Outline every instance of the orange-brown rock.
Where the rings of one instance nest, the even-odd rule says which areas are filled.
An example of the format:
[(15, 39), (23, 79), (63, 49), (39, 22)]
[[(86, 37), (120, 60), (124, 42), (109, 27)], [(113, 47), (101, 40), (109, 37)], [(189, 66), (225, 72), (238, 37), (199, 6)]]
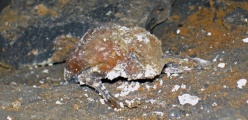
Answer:
[(74, 75), (83, 70), (89, 67), (94, 68), (93, 72), (98, 72), (105, 73), (107, 78), (111, 80), (119, 76), (126, 78), (130, 80), (136, 79), (151, 78), (161, 73), (164, 64), (161, 59), (163, 54), (161, 47), (161, 43), (155, 36), (151, 34), (147, 31), (142, 28), (138, 27), (129, 28), (122, 26), (114, 25), (109, 26), (97, 28), (86, 33), (78, 44), (76, 49), (71, 54), (68, 58), (67, 63), (67, 69)]
[[(90, 86), (97, 90), (101, 96), (102, 95), (106, 102), (110, 103), (114, 107), (122, 107), (125, 105), (129, 107), (134, 107), (127, 103), (119, 102), (111, 95), (101, 82), (101, 79), (106, 79), (112, 80), (119, 77), (127, 78), (128, 80), (145, 79), (149, 79), (153, 78), (158, 75), (160, 75), (165, 64), (172, 62), (188, 65), (189, 61), (173, 56), (163, 55), (161, 47), (161, 42), (153, 35), (144, 29), (139, 27), (134, 27), (130, 28), (113, 24), (115, 25), (104, 26), (88, 31), (78, 43), (74, 51), (71, 53), (66, 62), (65, 78), (73, 78), (81, 84), (85, 84)], [(179, 73), (185, 69), (189, 70), (188, 67), (180, 69), (175, 69), (172, 67), (170, 67), (164, 71), (168, 75), (171, 73)], [(209, 62), (197, 58), (191, 60), (200, 61), (202, 65)]]
[(123, 105), (132, 106), (121, 102), (115, 99), (101, 83), (101, 79), (106, 78), (111, 80), (119, 77), (123, 77), (129, 80), (152, 78), (160, 74), (162, 70), (165, 62), (161, 59), (163, 55), (161, 47), (161, 43), (155, 36), (151, 34), (143, 28), (137, 27), (128, 28), (123, 26), (115, 25), (111, 25), (109, 26), (105, 26), (88, 31), (78, 43), (74, 51), (71, 53), (66, 62), (65, 78), (73, 78), (77, 80), (80, 84), (85, 84), (90, 86), (94, 88), (102, 95), (106, 102), (110, 103), (114, 107), (123, 107)]

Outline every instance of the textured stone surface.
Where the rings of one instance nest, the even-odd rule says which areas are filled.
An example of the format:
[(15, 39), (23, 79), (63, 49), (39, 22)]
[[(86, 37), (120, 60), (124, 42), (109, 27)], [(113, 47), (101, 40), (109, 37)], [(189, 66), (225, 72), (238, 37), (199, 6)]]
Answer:
[(76, 48), (75, 51), (72, 52), (67, 61), (67, 67), (74, 75), (89, 67), (94, 70), (93, 72), (106, 73), (106, 77), (111, 80), (120, 76), (126, 78), (130, 80), (135, 79), (152, 78), (157, 75), (160, 74), (164, 64), (162, 60), (163, 52), (162, 54), (161, 42), (155, 36), (151, 34), (146, 30), (139, 27), (128, 28), (123, 26), (114, 25), (110, 26), (97, 28), (86, 33), (82, 39), (81, 39)]
[[(114, 24), (113, 25), (109, 24), (111, 25), (101, 27), (88, 31), (79, 42), (76, 47), (74, 51), (70, 54), (66, 62), (65, 79), (69, 79), (72, 78), (78, 81), (82, 85), (86, 84), (96, 89), (103, 97), (106, 101), (110, 101), (110, 104), (114, 104), (114, 107), (119, 104), (123, 106), (121, 102), (120, 103), (116, 102), (115, 98), (111, 96), (107, 89), (102, 85), (101, 80), (104, 79), (112, 80), (120, 77), (125, 78), (129, 80), (151, 79), (161, 74), (164, 67), (167, 63), (171, 63), (173, 62), (179, 65), (182, 64), (187, 65), (185, 64), (192, 65), (188, 67), (194, 67), (194, 62), (167, 55), (163, 55), (161, 44), (160, 40), (156, 37), (144, 29), (140, 27), (133, 27), (129, 28), (127, 27)], [(201, 61), (200, 64), (209, 64), (208, 61), (203, 60), (193, 59), (197, 61)], [(165, 71), (168, 75), (175, 72), (167, 69)], [(184, 71), (184, 67), (174, 71), (179, 71), (180, 73)], [(192, 69), (187, 67), (186, 69)], [(127, 106), (131, 107), (130, 105)]]
[[(246, 120), (248, 117), (248, 85), (246, 84), (242, 89), (238, 88), (237, 83), (240, 79), (248, 79), (248, 73), (247, 69), (248, 63), (247, 59), (248, 44), (243, 42), (242, 39), (247, 38), (247, 34), (248, 28), (245, 21), (242, 16), (246, 16), (248, 8), (248, 0), (177, 0), (173, 8), (172, 16), (165, 22), (161, 24), (154, 29), (154, 34), (161, 40), (163, 44), (162, 48), (164, 53), (171, 53), (183, 55), (186, 54), (203, 58), (207, 60), (213, 61), (214, 69), (206, 70), (195, 70), (174, 76), (173, 73), (169, 78), (165, 73), (154, 80), (148, 80), (128, 81), (123, 79), (110, 81), (102, 80), (107, 89), (117, 98), (131, 101), (132, 99), (140, 100), (140, 105), (134, 109), (124, 108), (123, 111), (117, 112), (109, 108), (109, 106), (101, 102), (102, 100), (96, 92), (88, 87), (75, 84), (63, 84), (63, 73), (65, 64), (58, 64), (51, 66), (40, 67), (31, 69), (27, 68), (16, 70), (11, 70), (0, 67), (0, 120), (13, 119), (22, 119), (26, 120), (33, 119), (50, 119), (55, 120), (59, 119), (110, 120), (119, 120), (128, 119), (132, 120), (143, 119), (153, 120), (162, 119), (182, 119), (186, 120), (191, 119), (217, 119)], [(181, 105), (177, 97), (184, 94), (188, 94), (199, 97), (201, 100), (194, 106), (187, 104)], [(20, 109), (13, 109), (12, 103), (20, 100), (21, 104)], [(220, 63), (225, 63), (225, 67), (220, 69), (217, 65)], [(177, 91), (172, 92), (175, 86), (180, 86)], [(206, 33), (211, 32), (211, 37)], [(234, 21), (228, 21), (231, 17)], [(234, 9), (244, 9), (237, 11)], [(180, 30), (178, 35), (176, 30)]]
[[(43, 1), (37, 0), (12, 0), (10, 4), (3, 9), (5, 3), (1, 4), (0, 9), (2, 9), (0, 16), (0, 47), (3, 49), (0, 49), (0, 66), (20, 68), (27, 66), (46, 65), (52, 63), (63, 62), (67, 52), (62, 53), (59, 49), (54, 49), (56, 46), (55, 42), (57, 37), (66, 36), (71, 36), (71, 38), (81, 38), (88, 29), (97, 27), (107, 23), (115, 23), (127, 26), (137, 26), (146, 27), (147, 29), (151, 29), (158, 24), (167, 19), (171, 11), (171, 0), (160, 0), (156, 1), (144, 0), (120, 0), (116, 1), (108, 0), (84, 1), (72, 0), (47, 0)], [(64, 43), (70, 43), (71, 39), (67, 39)], [(70, 49), (68, 45), (61, 49)], [(6, 1), (7, 4), (10, 1)]]
[(99, 28), (94, 29), (87, 32), (84, 36), (79, 42), (75, 49), (69, 56), (66, 62), (67, 68), (65, 71), (65, 77), (68, 78), (74, 77), (81, 84), (85, 84), (90, 86), (96, 89), (103, 97), (107, 101), (111, 101), (109, 102), (115, 106), (123, 103), (117, 103), (115, 99), (110, 95), (108, 91), (101, 83), (101, 79), (108, 78), (106, 79), (112, 80), (119, 77), (127, 78), (129, 80), (144, 79), (149, 78), (153, 78), (161, 73), (165, 63), (162, 58), (163, 54), (161, 46), (161, 42), (153, 35), (144, 29), (140, 27), (135, 27), (129, 28), (124, 26), (114, 25), (103, 26)]

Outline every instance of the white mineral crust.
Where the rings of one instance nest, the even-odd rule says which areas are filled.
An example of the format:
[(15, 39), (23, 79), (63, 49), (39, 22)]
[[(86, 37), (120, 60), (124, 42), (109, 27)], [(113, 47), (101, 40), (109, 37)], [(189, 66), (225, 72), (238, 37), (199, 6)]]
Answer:
[(246, 85), (247, 81), (246, 79), (241, 79), (237, 81), (237, 87), (241, 89)]
[(200, 99), (201, 98), (199, 98), (196, 96), (192, 96), (189, 94), (184, 94), (180, 96), (178, 96), (179, 101), (181, 105), (188, 104), (186, 103), (193, 105), (193, 106), (197, 104)]

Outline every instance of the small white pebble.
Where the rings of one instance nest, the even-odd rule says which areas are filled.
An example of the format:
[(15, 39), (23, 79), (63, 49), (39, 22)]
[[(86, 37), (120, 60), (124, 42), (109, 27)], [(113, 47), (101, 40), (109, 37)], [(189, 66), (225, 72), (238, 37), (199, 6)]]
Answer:
[(182, 83), (181, 87), (182, 89), (186, 89), (186, 85)]
[(172, 107), (177, 107), (177, 105), (176, 104), (172, 104)]
[(220, 68), (224, 68), (225, 67), (225, 63), (219, 63), (218, 66)]
[(180, 29), (179, 28), (176, 32), (178, 35), (180, 33)]
[(160, 86), (164, 85), (163, 84), (163, 80), (161, 78), (160, 80)]
[(64, 104), (58, 100), (55, 102), (55, 103), (59, 105)]
[(114, 111), (118, 111), (116, 112), (121, 111), (121, 109), (115, 108), (114, 107)]
[(105, 43), (107, 39), (105, 38), (103, 38), (103, 40)]
[(192, 96), (189, 94), (184, 94), (180, 96), (178, 96), (178, 99), (181, 105), (188, 104), (186, 103), (193, 105), (193, 106), (197, 104), (200, 99), (201, 98), (199, 98), (196, 96)]
[(156, 89), (157, 87), (157, 85), (155, 85), (154, 84), (153, 89)]
[(95, 101), (93, 98), (87, 98), (87, 100), (92, 102)]
[(213, 60), (213, 62), (216, 62), (219, 57), (219, 55), (217, 55)]
[(7, 116), (7, 120), (14, 120), (11, 116)]
[(237, 87), (241, 89), (246, 85), (247, 81), (246, 79), (241, 79), (237, 81)]
[(117, 98), (120, 96), (119, 92), (118, 94), (117, 92), (114, 96)]
[(207, 36), (211, 36), (211, 32), (209, 32), (208, 31)]
[(161, 90), (159, 90), (158, 93), (161, 93)]
[(111, 15), (112, 11), (111, 10), (106, 13), (107, 16)]
[(248, 37), (241, 40), (245, 43), (248, 43)]
[(211, 104), (213, 105), (211, 106), (217, 106), (217, 103), (215, 102)]
[(48, 73), (49, 71), (50, 70), (46, 69), (41, 72), (45, 73)]
[(40, 80), (39, 83), (43, 84), (45, 82), (42, 80)]
[(105, 104), (105, 103), (104, 99), (101, 99), (99, 100), (101, 104)]
[(120, 103), (120, 107), (124, 108), (124, 105), (121, 101)]
[(172, 92), (177, 92), (175, 91), (179, 90), (180, 86), (178, 85), (174, 85), (174, 86), (171, 91)]

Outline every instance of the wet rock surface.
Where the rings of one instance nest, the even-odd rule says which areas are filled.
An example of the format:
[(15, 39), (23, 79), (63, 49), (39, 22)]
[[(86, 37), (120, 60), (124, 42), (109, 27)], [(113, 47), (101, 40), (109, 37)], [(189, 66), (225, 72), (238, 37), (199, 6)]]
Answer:
[[(168, 18), (171, 11), (171, 0), (159, 0), (153, 2), (149, 0), (140, 0), (136, 1), (128, 0), (115, 1), (107, 0), (104, 1), (100, 0), (96, 1), (58, 0), (41, 1), (37, 0), (25, 0), (17, 1), (13, 0), (1, 11), (0, 28), (0, 47), (2, 48), (0, 54), (1, 55), (0, 64), (5, 67), (20, 68), (27, 66), (47, 65), (53, 63), (64, 62), (68, 52), (57, 49), (55, 43), (56, 39), (62, 36), (68, 36), (68, 38), (64, 44), (70, 43), (73, 39), (81, 38), (88, 29), (97, 27), (110, 22), (127, 26), (140, 26), (144, 28), (151, 29), (155, 26)], [(63, 49), (70, 49), (70, 46), (64, 45)], [(7, 0), (3, 5), (8, 4)], [(63, 53), (58, 55), (59, 54), (56, 52)]]
[[(194, 119), (247, 119), (248, 107), (248, 94), (247, 83), (241, 87), (238, 85), (240, 80), (248, 79), (247, 67), (248, 65), (247, 58), (248, 44), (243, 40), (248, 37), (246, 19), (247, 9), (248, 3), (245, 1), (225, 1), (185, 0), (184, 2), (176, 1), (173, 10), (172, 15), (166, 22), (161, 24), (154, 29), (154, 34), (161, 39), (163, 52), (166, 53), (173, 53), (181, 55), (185, 54), (199, 57), (213, 62), (213, 69), (197, 71), (198, 70), (176, 75), (175, 74), (168, 77), (164, 75), (151, 81), (103, 81), (104, 85), (115, 96), (120, 96), (124, 99), (129, 100), (138, 99), (141, 103), (138, 108), (132, 109), (127, 108), (123, 111), (116, 112), (102, 101), (100, 97), (93, 90), (88, 87), (82, 86), (75, 84), (65, 84), (63, 78), (63, 72), (66, 64), (58, 64), (51, 66), (13, 70), (0, 67), (0, 74), (0, 119), (99, 119)], [(187, 100), (198, 100), (196, 104), (190, 102), (183, 105), (179, 101), (178, 97), (189, 93)], [(239, 13), (236, 17), (235, 13)]]

